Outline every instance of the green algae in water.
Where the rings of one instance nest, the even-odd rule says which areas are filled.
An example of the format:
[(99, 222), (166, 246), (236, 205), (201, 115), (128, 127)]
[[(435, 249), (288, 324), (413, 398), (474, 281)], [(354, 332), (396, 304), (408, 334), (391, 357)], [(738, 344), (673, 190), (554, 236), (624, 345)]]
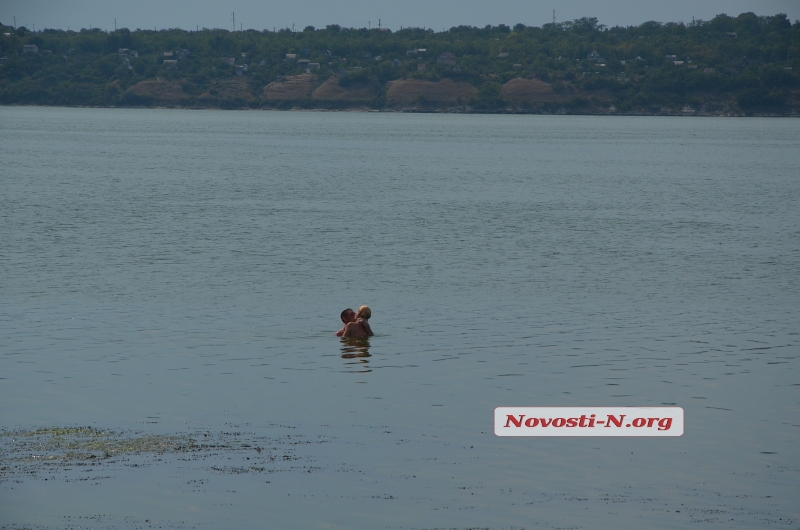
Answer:
[[(302, 469), (306, 472), (305, 466), (297, 465), (286, 466), (286, 462), (294, 462), (300, 458), (296, 453), (297, 439), (284, 436), (274, 437), (259, 436), (240, 432), (207, 432), (155, 434), (138, 431), (122, 431), (102, 430), (90, 427), (48, 427), (26, 430), (0, 430), (0, 482), (40, 479), (88, 480), (82, 472), (102, 466), (105, 474), (154, 465), (174, 465), (176, 461), (163, 455), (174, 455), (182, 461), (205, 462), (208, 467), (197, 468), (201, 473), (210, 472), (217, 474), (269, 473)], [(114, 475), (91, 477), (97, 481), (106, 480)], [(326, 443), (308, 441), (304, 443)]]
[(36, 436), (37, 435), (66, 436), (102, 436), (106, 434), (102, 431), (99, 431), (90, 427), (61, 428), (55, 427), (48, 428), (41, 428), (31, 432), (30, 435)]
[(26, 431), (5, 431), (0, 434), (4, 438), (0, 446), (0, 461), (50, 461), (58, 459), (64, 461), (110, 458), (118, 455), (163, 453), (189, 450), (195, 447), (194, 441), (188, 437), (171, 435), (141, 435), (137, 433), (120, 433), (95, 429), (91, 427), (49, 427)]

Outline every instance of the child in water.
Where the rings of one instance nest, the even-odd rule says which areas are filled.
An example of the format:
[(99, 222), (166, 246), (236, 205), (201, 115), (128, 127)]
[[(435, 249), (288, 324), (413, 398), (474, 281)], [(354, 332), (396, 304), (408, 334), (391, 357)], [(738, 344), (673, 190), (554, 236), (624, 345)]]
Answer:
[(371, 309), (365, 305), (360, 307), (356, 316), (356, 320), (347, 324), (344, 329), (343, 337), (366, 337), (374, 335), (368, 322), (369, 318), (371, 318)]
[(356, 323), (360, 324), (366, 332), (369, 337), (374, 335), (367, 320), (371, 317), (371, 310), (368, 306), (364, 305), (359, 308), (356, 319)]

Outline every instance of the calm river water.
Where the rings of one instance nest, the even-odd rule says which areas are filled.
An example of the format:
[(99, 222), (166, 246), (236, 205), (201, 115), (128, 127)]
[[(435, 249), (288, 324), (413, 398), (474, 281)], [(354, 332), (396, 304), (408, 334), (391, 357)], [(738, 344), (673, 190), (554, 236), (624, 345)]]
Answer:
[[(90, 426), (100, 430), (227, 440), (214, 459), (174, 452), (26, 473), (10, 457), (0, 464), (0, 528), (476, 528), (797, 528), (800, 523), (800, 336), (800, 120), (642, 117), (592, 117), (28, 108), (0, 107), (0, 422), (5, 437), (40, 428)], [(667, 403), (685, 408), (685, 435), (679, 438), (497, 438), (491, 429), (497, 406), (659, 406)], [(370, 304), (375, 336), (364, 346), (343, 345), (335, 336), (342, 308)]]

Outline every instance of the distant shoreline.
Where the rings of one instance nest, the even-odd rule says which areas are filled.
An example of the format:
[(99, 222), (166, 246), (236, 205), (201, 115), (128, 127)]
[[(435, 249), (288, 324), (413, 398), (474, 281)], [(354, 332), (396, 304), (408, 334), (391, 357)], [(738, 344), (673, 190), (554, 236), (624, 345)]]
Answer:
[(800, 115), (800, 57), (791, 47), (800, 40), (800, 20), (793, 23), (784, 13), (766, 17), (744, 12), (736, 17), (721, 14), (708, 21), (693, 20), (691, 24), (650, 22), (634, 27), (607, 27), (590, 17), (543, 25), (457, 26), (437, 33), (429, 28), (405, 28), (395, 32), (384, 28), (307, 27), (300, 31), (162, 30), (29, 30), (24, 27), (0, 25), (0, 105), (18, 105), (111, 108), (198, 108), (433, 113), (737, 117), (794, 117)]
[(378, 109), (367, 107), (328, 108), (295, 106), (286, 108), (273, 108), (269, 107), (253, 108), (227, 108), (208, 106), (167, 106), (163, 105), (145, 106), (127, 106), (67, 105), (23, 104), (0, 104), (0, 107), (75, 108), (149, 110), (202, 110), (225, 111), (260, 111), (293, 112), (357, 113), (433, 114), (505, 115), (577, 116), (642, 117), (703, 117), (726, 118), (800, 118), (800, 114), (796, 111), (789, 113), (748, 113), (738, 112), (718, 113), (694, 111), (695, 112), (665, 111), (656, 113), (607, 111), (585, 112), (566, 111), (558, 112), (529, 111), (516, 109), (496, 110), (482, 110), (466, 108), (421, 108), (417, 107), (397, 108), (384, 108)]

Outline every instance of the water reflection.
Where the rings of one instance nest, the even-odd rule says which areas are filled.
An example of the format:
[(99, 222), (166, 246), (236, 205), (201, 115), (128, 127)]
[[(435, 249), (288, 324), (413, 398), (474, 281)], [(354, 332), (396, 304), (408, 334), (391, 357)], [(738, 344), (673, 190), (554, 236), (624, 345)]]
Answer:
[(370, 345), (369, 338), (364, 337), (341, 338), (341, 346), (342, 358), (347, 360), (347, 372), (358, 373), (366, 373), (372, 371), (369, 365), (369, 357), (371, 357), (369, 350)]

